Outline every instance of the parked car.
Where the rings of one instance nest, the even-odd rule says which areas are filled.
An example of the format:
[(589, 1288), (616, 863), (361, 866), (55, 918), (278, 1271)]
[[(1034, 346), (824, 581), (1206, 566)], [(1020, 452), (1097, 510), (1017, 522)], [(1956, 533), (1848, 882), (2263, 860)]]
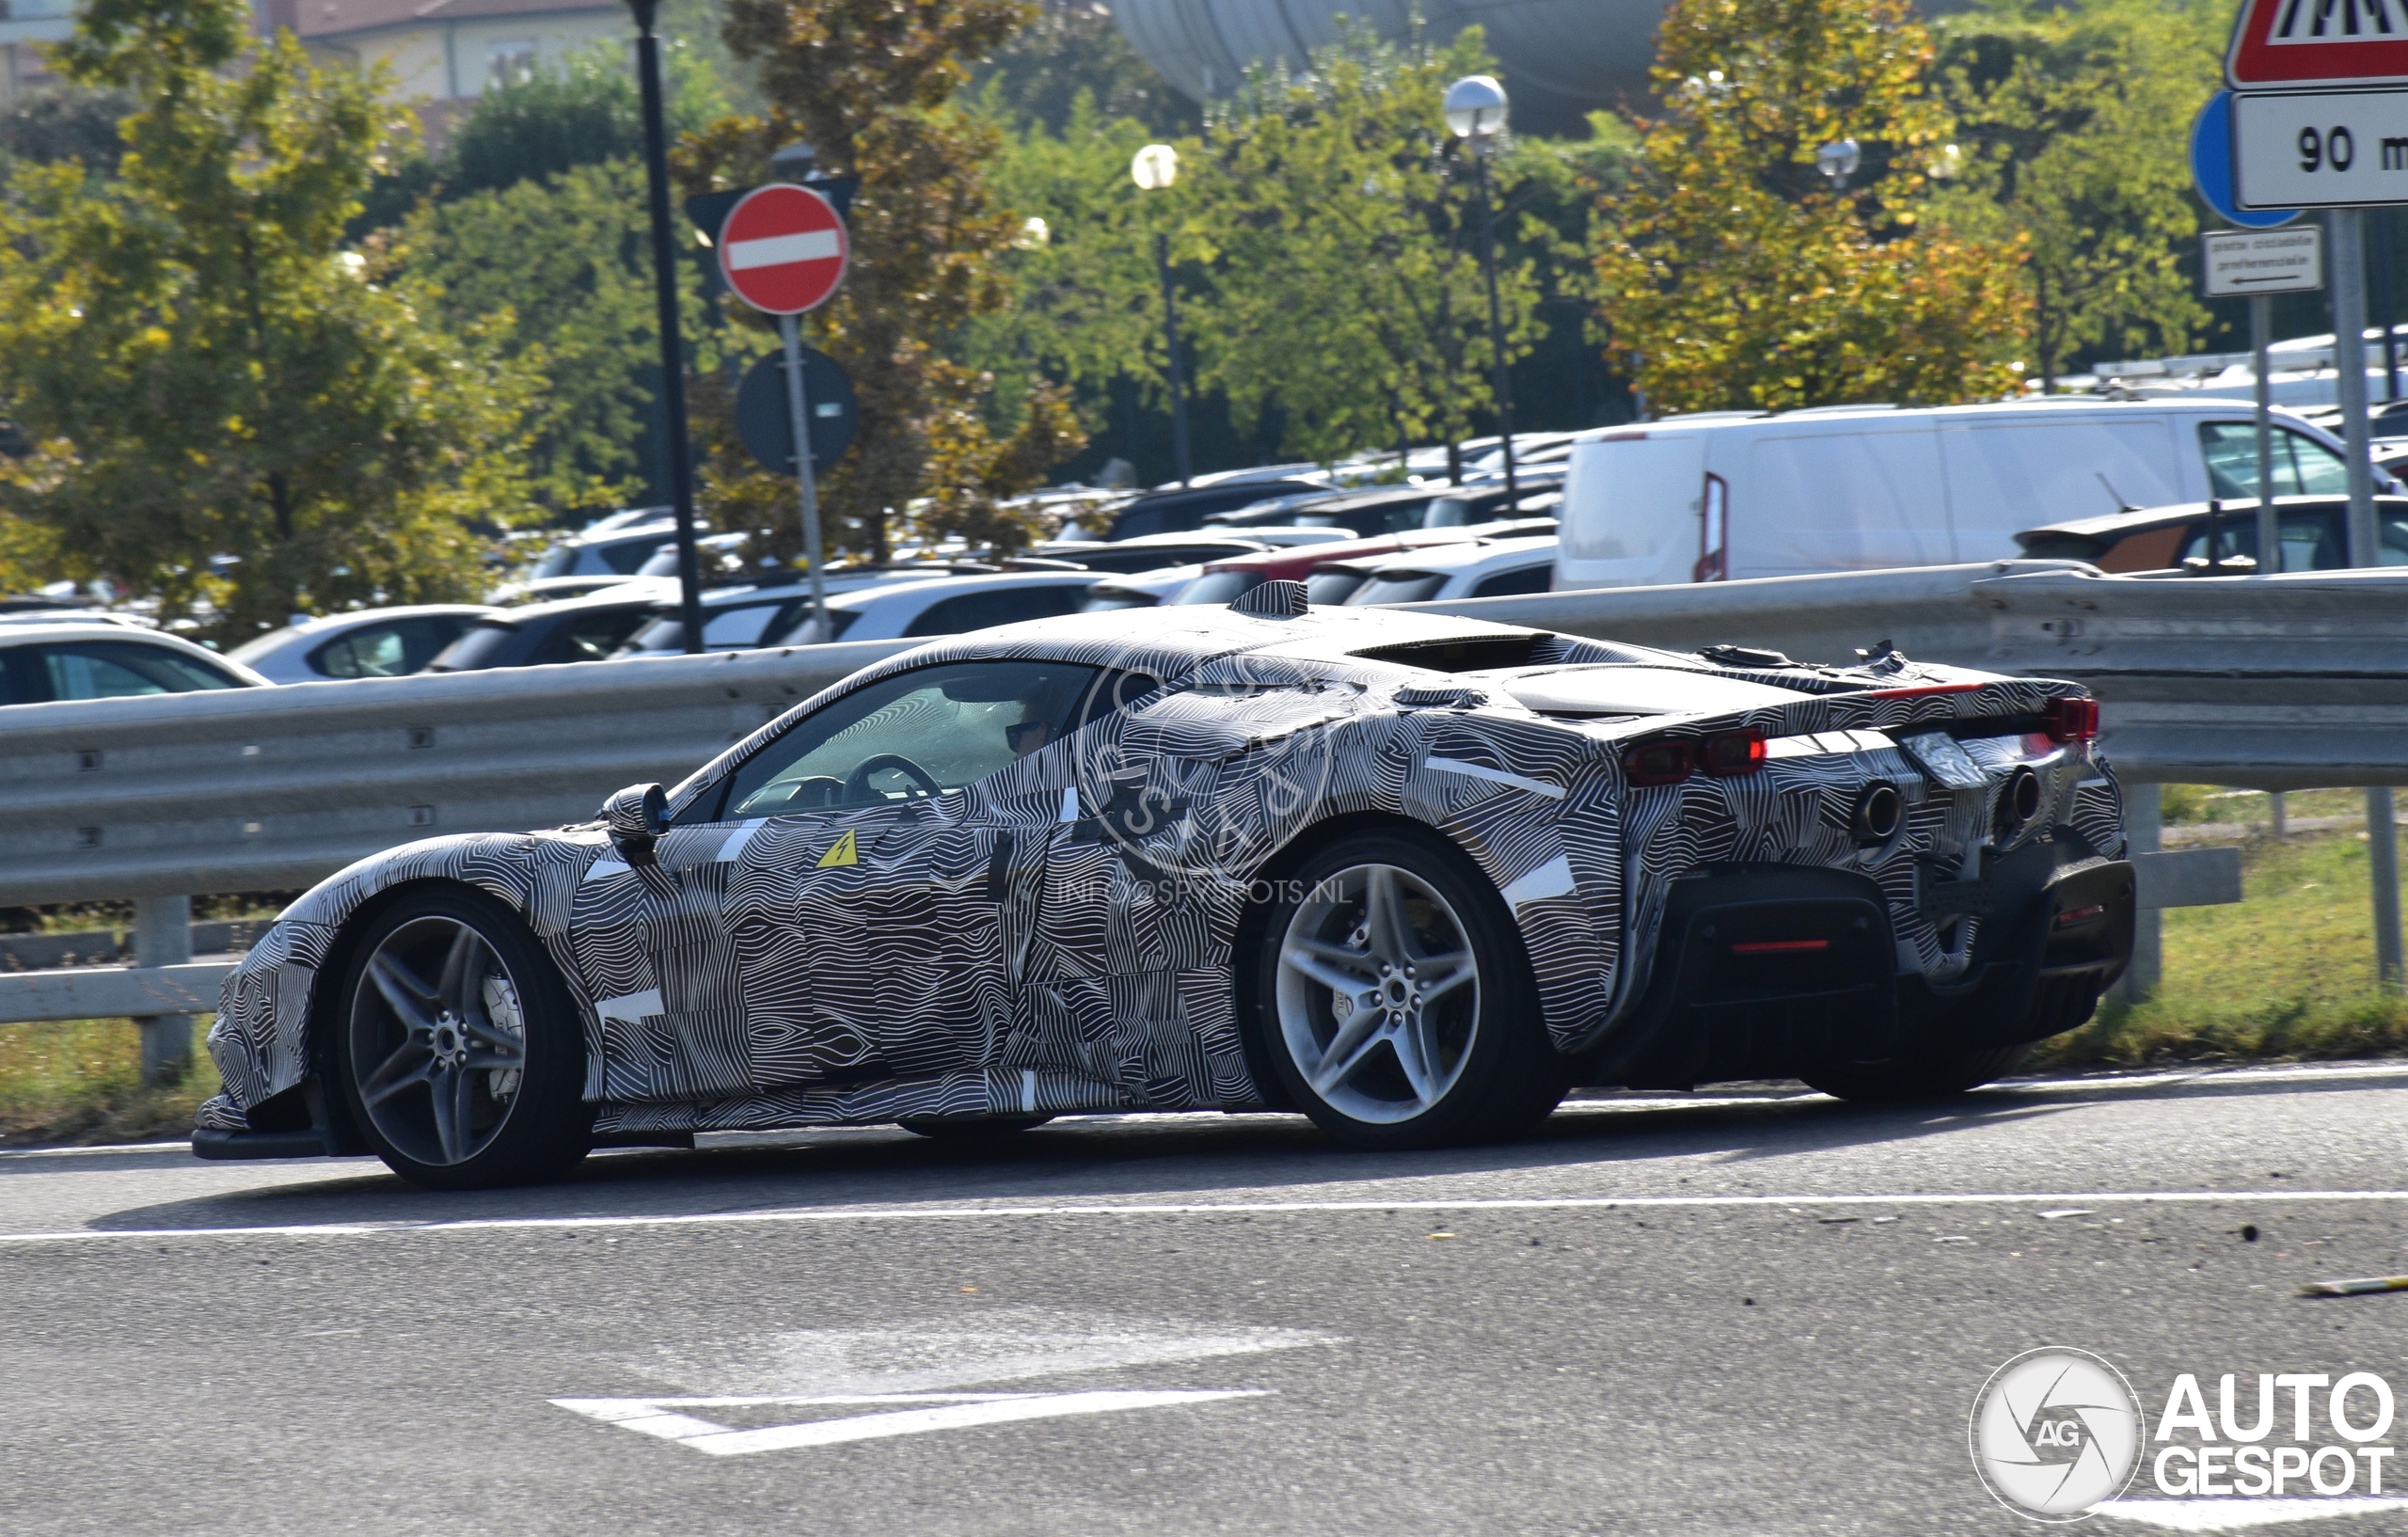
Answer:
[(1088, 541), (1054, 541), (1037, 546), (1031, 553), (1037, 558), (1066, 563), (1077, 568), (1107, 574), (1133, 574), (1260, 552), (1270, 547), (1263, 541), (1234, 536), (1208, 538), (1180, 531), (1115, 542)]
[(0, 626), (0, 705), (19, 705), (266, 686), (268, 680), (245, 666), (178, 637), (123, 625), (68, 620)]
[(1327, 490), (1325, 483), (1297, 475), (1267, 480), (1228, 480), (1190, 488), (1159, 490), (1134, 499), (1113, 512), (1109, 536), (1112, 543), (1149, 534), (1194, 531), (1202, 528), (1210, 514), (1234, 510), (1274, 495), (1289, 492), (1309, 493)]
[(524, 578), (506, 582), (487, 592), (484, 600), (488, 607), (511, 608), (585, 595), (638, 578), (613, 574), (601, 576), (577, 576)]
[(229, 659), (252, 669), (272, 683), (284, 684), (359, 678), (401, 676), (419, 673), (483, 617), (502, 610), (486, 605), (421, 605), (361, 610), (319, 617), (257, 638), (229, 653)]
[(1228, 608), (1067, 616), (916, 648), (871, 665), (705, 763), (677, 785), (630, 784), (583, 826), (429, 837), (356, 863), (292, 904), (224, 982), (208, 1044), (226, 1090), (198, 1109), (193, 1150), (216, 1159), (372, 1151), (413, 1183), (453, 1190), (557, 1178), (598, 1141), (689, 1143), (696, 1131), (894, 1123), (932, 1135), (1008, 1135), (1062, 1114), (1295, 1108), (1343, 1145), (1392, 1150), (1522, 1134), (1576, 1085), (1656, 1086), (1795, 1076), (1836, 1095), (1876, 1101), (1953, 1095), (2012, 1070), (2033, 1042), (2080, 1025), (2131, 957), (2136, 908), (2115, 781), (2092, 746), (2098, 707), (2078, 685), (1880, 658), (1832, 670), (1719, 646), (1692, 657), (1408, 610), (1314, 610), (1286, 582)]
[(1475, 527), (1411, 531), (1365, 539), (1271, 552), (1208, 563), (1195, 579), (1163, 603), (1180, 606), (1233, 602), (1267, 580), (1297, 580), (1306, 583), (1308, 600), (1318, 606), (1341, 606), (1366, 577), (1347, 563), (1414, 549), (1472, 540), (1486, 535), (1502, 537), (1553, 531), (1552, 520), (1529, 523), (1509, 522)]
[(1533, 594), (1550, 590), (1558, 540), (1552, 535), (1481, 539), (1415, 548), (1382, 557), (1357, 559), (1323, 569), (1358, 575), (1362, 580), (1343, 602), (1353, 607)]
[[(704, 586), (750, 580), (755, 568), (747, 564), (742, 553), (752, 536), (742, 533), (705, 534), (696, 540), (699, 578)], [(673, 538), (658, 545), (634, 573), (639, 576), (675, 578), (679, 578), (677, 547)]]
[(552, 547), (536, 563), (530, 575), (534, 578), (635, 575), (656, 554), (663, 542), (675, 537), (675, 524), (667, 508), (650, 508), (617, 514)]
[[(832, 640), (855, 641), (943, 636), (1077, 612), (1088, 590), (1105, 578), (1098, 573), (1027, 572), (973, 576), (880, 585), (829, 600)], [(773, 643), (790, 645), (804, 642), (811, 618), (806, 611)]]
[[(1244, 510), (1208, 519), (1208, 527), (1252, 534), (1275, 523), (1342, 529), (1360, 538), (1434, 527), (1457, 526), (1509, 515), (1502, 481), (1457, 486), (1439, 484), (1386, 487), (1332, 495), (1269, 511)], [(1564, 473), (1558, 467), (1517, 477), (1515, 515), (1538, 512), (1537, 499), (1560, 489)]]
[[(2081, 560), (2113, 573), (2223, 565), (2234, 557), (2245, 557), (2254, 572), (2258, 563), (2257, 502), (2193, 503), (2074, 520), (2020, 531), (2015, 538), (2031, 558)], [(2278, 569), (2289, 571), (2341, 569), (2348, 567), (2347, 499), (2328, 497), (2276, 498), (2282, 561)], [(2380, 565), (2408, 565), (2408, 498), (2387, 496), (2375, 499)]]
[[(2248, 495), (2256, 481), (2255, 429), (2246, 404), (2220, 400), (2056, 400), (1908, 410), (1857, 406), (1766, 413), (1709, 413), (1608, 430), (1581, 441), (1570, 461), (1557, 588), (1627, 585), (1952, 563), (2018, 556), (2017, 531), (2136, 509)], [(2277, 494), (2336, 495), (2344, 489), (2343, 445), (2305, 421), (2276, 413)]]
[(438, 673), (605, 660), (615, 655), (636, 631), (654, 618), (659, 602), (675, 594), (675, 584), (652, 578), (626, 580), (592, 594), (505, 610), (484, 616), (430, 663), (428, 671)]
[(1206, 569), (1203, 564), (1187, 564), (1108, 578), (1088, 590), (1080, 608), (1083, 612), (1156, 607), (1183, 589)]
[[(806, 633), (811, 614), (811, 590), (807, 581), (717, 590), (701, 595), (704, 617), (702, 650), (721, 651), (795, 643)], [(681, 600), (673, 594), (655, 603), (650, 619), (633, 634), (618, 655), (625, 657), (657, 657), (685, 654)], [(828, 573), (823, 579), (823, 591), (832, 598), (875, 587), (935, 580), (931, 572), (878, 567)], [(838, 610), (832, 601), (831, 627), (839, 629)]]

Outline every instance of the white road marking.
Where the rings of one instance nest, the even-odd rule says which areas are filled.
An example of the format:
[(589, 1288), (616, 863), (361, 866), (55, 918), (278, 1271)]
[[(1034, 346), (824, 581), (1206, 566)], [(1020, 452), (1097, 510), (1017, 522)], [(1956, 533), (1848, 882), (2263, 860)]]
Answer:
[(2360, 1497), (2270, 1498), (2119, 1499), (2099, 1506), (2096, 1513), (2177, 1531), (2215, 1532), (2349, 1515), (2395, 1513), (2408, 1509), (2408, 1498)]
[(2001, 1192), (1485, 1198), (1373, 1199), (846, 1209), (469, 1219), (434, 1222), (300, 1224), (208, 1228), (99, 1228), (0, 1234), (0, 1244), (211, 1238), (394, 1236), (515, 1231), (891, 1222), (895, 1223), (1038, 1218), (1248, 1215), (1361, 1212), (1434, 1212), (1790, 1208), (2028, 1206), (2037, 1204), (2190, 1205), (2230, 1202), (2335, 1203), (2408, 1202), (2408, 1190), (2152, 1191), (2148, 1192)]
[[(948, 1394), (839, 1395), (815, 1398), (551, 1400), (555, 1405), (640, 1433), (670, 1440), (709, 1455), (725, 1456), (831, 1445), (976, 1426), (1270, 1395), (1262, 1389), (1222, 1390), (1098, 1390), (1043, 1394)], [(935, 1405), (740, 1430), (670, 1411), (682, 1407), (928, 1403)]]
[(833, 259), (841, 253), (837, 233), (832, 230), (818, 230), (734, 242), (727, 248), (728, 268), (738, 271), (760, 267)]

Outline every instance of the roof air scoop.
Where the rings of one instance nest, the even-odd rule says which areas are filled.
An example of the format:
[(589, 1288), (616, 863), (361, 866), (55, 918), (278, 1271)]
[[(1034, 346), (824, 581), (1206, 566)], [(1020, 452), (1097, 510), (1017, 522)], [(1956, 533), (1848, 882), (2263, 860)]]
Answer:
[(1291, 618), (1304, 616), (1308, 610), (1306, 583), (1286, 579), (1269, 579), (1253, 588), (1228, 605), (1230, 611), (1264, 618)]

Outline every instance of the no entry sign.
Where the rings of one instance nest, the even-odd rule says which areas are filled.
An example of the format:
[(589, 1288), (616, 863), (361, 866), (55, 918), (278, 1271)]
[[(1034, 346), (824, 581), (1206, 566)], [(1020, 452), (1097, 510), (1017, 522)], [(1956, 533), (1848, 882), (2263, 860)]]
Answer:
[(844, 223), (832, 203), (816, 191), (791, 183), (773, 183), (752, 190), (734, 206), (721, 228), (717, 248), (721, 273), (732, 291), (753, 308), (771, 314), (791, 315), (813, 309), (833, 295), (845, 274), (849, 247)]

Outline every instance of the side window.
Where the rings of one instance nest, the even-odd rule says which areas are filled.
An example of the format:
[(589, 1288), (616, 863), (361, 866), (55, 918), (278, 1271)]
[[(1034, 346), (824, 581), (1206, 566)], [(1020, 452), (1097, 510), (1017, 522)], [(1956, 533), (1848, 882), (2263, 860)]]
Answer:
[(705, 649), (757, 647), (782, 615), (788, 613), (792, 606), (783, 601), (722, 609), (705, 620), (703, 633)]
[(2408, 565), (2408, 511), (2379, 507), (2377, 512), (2378, 563), (2384, 566)]
[(559, 626), (526, 660), (531, 664), (578, 662), (607, 659), (640, 626), (654, 617), (648, 609), (603, 610), (577, 615)]
[[(930, 796), (972, 784), (1041, 747), (1069, 730), (1098, 672), (1093, 667), (1054, 662), (1003, 661), (945, 664), (895, 674), (833, 702), (800, 721), (733, 774), (720, 816), (731, 820), (840, 807), (875, 805)], [(712, 820), (705, 795), (683, 820)]]
[(52, 644), (41, 648), (52, 698), (58, 700), (99, 699), (222, 689), (233, 686), (232, 680), (167, 649), (132, 642), (81, 642)]
[[(2276, 427), (2271, 437), (2271, 470), (2274, 496), (2347, 495), (2346, 462), (2322, 444), (2293, 430)], [(2255, 425), (2243, 422), (2201, 423), (2199, 431), (2212, 495), (2219, 499), (2255, 499), (2258, 494)]]
[(317, 649), (309, 658), (314, 670), (335, 678), (403, 676), (421, 671), (467, 626), (463, 618), (420, 618), (359, 628)]
[(1085, 594), (1085, 584), (1028, 584), (960, 594), (936, 603), (911, 623), (904, 633), (907, 638), (964, 633), (1012, 623), (1074, 613)]
[(1554, 565), (1550, 562), (1514, 570), (1497, 573), (1481, 579), (1475, 587), (1471, 595), (1478, 597), (1545, 593), (1550, 590)]

